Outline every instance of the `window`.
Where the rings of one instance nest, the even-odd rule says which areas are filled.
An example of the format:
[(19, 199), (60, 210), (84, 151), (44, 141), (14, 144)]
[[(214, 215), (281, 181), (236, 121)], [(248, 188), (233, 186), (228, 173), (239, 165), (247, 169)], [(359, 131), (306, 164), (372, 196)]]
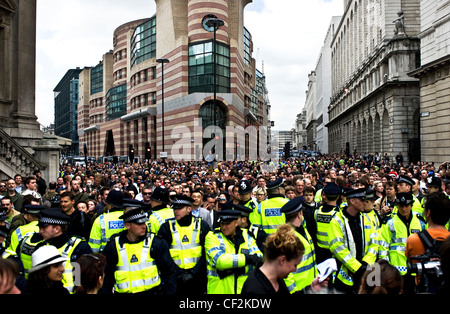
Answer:
[[(213, 43), (212, 41), (205, 42), (194, 44), (189, 47), (189, 93), (202, 92), (214, 92), (214, 81), (213, 77), (214, 71), (214, 66)], [(229, 47), (220, 43), (216, 43), (216, 92), (221, 93), (230, 93), (230, 51)]]
[(91, 70), (91, 95), (103, 91), (103, 65), (104, 64), (100, 63), (98, 65)]
[(248, 66), (250, 66), (251, 62), (251, 45), (250, 34), (246, 28), (244, 28), (244, 63)]
[(121, 117), (126, 114), (127, 108), (126, 109), (127, 102), (127, 98), (126, 83), (121, 85), (116, 86), (110, 89), (106, 97), (106, 121), (110, 121)]
[(131, 41), (131, 67), (149, 59), (156, 58), (156, 17), (153, 17), (148, 21), (136, 27), (133, 35)]

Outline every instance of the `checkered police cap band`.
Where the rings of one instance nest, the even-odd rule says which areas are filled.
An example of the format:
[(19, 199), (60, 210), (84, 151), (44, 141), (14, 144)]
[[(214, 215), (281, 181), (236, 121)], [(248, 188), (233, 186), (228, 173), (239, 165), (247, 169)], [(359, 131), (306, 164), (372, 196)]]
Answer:
[(181, 200), (175, 199), (172, 203), (172, 207), (189, 206), (193, 205), (187, 200)]
[(58, 219), (47, 217), (41, 217), (39, 221), (41, 225), (42, 224), (46, 224), (63, 225), (68, 225), (69, 223), (69, 221)]
[(134, 215), (128, 217), (124, 219), (124, 222), (131, 222), (139, 220), (146, 220), (147, 216), (144, 212), (141, 212)]

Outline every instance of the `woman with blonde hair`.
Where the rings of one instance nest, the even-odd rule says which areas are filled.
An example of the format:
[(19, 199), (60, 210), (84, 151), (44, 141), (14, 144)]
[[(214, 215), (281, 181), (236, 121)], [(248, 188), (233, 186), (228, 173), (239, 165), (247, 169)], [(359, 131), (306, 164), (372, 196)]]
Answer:
[(264, 263), (249, 273), (248, 277), (243, 286), (241, 294), (290, 294), (289, 290), (286, 285), (284, 280), (289, 274), (297, 269), (297, 265), (301, 262), (304, 251), (304, 247), (301, 241), (295, 234), (291, 226), (287, 224), (284, 224), (279, 226), (276, 232), (269, 235), (266, 240), (265, 245)]

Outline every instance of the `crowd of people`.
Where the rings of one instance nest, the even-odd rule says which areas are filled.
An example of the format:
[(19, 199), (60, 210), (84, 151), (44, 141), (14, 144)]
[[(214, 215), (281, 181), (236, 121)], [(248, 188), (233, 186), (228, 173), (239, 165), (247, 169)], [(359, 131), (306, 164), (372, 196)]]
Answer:
[[(39, 170), (27, 178), (18, 174), (13, 178), (0, 183), (0, 293), (51, 294), (100, 294), (133, 293), (194, 295), (213, 294), (388, 294), (449, 293), (449, 277), (450, 164), (419, 163), (403, 164), (403, 159), (356, 154), (349, 157), (337, 154), (281, 160), (276, 163), (255, 161), (179, 162), (161, 159), (132, 164), (107, 162), (76, 166), (63, 163), (56, 181), (47, 182)], [(331, 271), (324, 275), (324, 264)]]

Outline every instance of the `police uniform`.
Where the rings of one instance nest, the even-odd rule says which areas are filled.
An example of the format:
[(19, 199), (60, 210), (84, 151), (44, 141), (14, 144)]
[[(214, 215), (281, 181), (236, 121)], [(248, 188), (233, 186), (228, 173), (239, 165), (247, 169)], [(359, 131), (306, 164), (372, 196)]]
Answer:
[[(177, 221), (174, 217), (163, 223), (157, 234), (168, 243), (171, 256), (177, 266), (177, 294), (198, 294), (205, 294), (207, 281), (206, 274), (206, 261), (204, 247), (206, 234), (211, 230), (207, 222), (203, 221), (202, 218), (195, 217), (190, 213)], [(171, 208), (174, 210), (192, 206), (193, 199), (184, 195), (176, 195), (172, 202)]]
[[(407, 274), (407, 258), (405, 254), (406, 248), (406, 239), (413, 233), (418, 233), (424, 229), (426, 224), (424, 220), (420, 214), (411, 211), (409, 218), (403, 216), (398, 212), (390, 217), (385, 224), (383, 224), (380, 231), (379, 259), (385, 259), (399, 270), (400, 274), (405, 275)], [(396, 203), (404, 205), (412, 205), (414, 201), (412, 193), (398, 193), (396, 197)]]
[[(246, 229), (242, 229), (237, 226), (236, 233), (233, 237), (226, 237), (219, 228), (208, 233), (205, 240), (205, 249), (207, 260), (207, 294), (240, 294), (244, 283), (246, 281), (248, 273), (253, 270), (257, 262), (259, 262), (263, 254), (259, 249), (254, 238), (249, 233)], [(231, 223), (239, 218), (241, 214), (240, 212), (232, 209), (227, 209), (220, 212), (219, 223)]]
[[(368, 265), (371, 265), (376, 262), (378, 250), (377, 232), (373, 227), (368, 216), (364, 213), (358, 212), (354, 217), (347, 211), (350, 205), (340, 210), (335, 212), (330, 222), (329, 237), (330, 250), (337, 262), (338, 266), (338, 270), (333, 282), (334, 287), (345, 293), (356, 293), (359, 288), (359, 282)], [(346, 197), (349, 204), (351, 198), (365, 199), (365, 188), (348, 191)]]
[[(316, 259), (315, 248), (312, 237), (311, 236), (306, 228), (305, 220), (303, 218), (301, 226), (297, 226), (291, 225), (296, 235), (300, 240), (304, 247), (304, 251), (301, 262), (297, 266), (297, 270), (289, 274), (285, 281), (286, 284), (291, 294), (298, 293), (303, 293), (305, 288), (309, 287), (318, 274)], [(303, 210), (303, 200), (299, 196), (287, 202), (281, 209), (281, 212), (285, 214), (287, 218), (298, 213)]]
[[(369, 217), (374, 227), (374, 228), (378, 230), (381, 226), (381, 222), (380, 217), (378, 212), (372, 208), (372, 209), (366, 211), (367, 216)], [(366, 190), (366, 194), (365, 198), (366, 202), (368, 200), (375, 201), (375, 191), (372, 189), (370, 188)]]
[[(314, 219), (316, 223), (317, 228), (316, 235), (317, 245), (316, 249), (317, 257), (317, 262), (320, 263), (327, 259), (332, 257), (329, 240), (330, 239), (329, 234), (330, 222), (335, 212), (339, 210), (337, 206), (324, 203), (314, 212)], [(336, 196), (342, 194), (342, 190), (336, 183), (330, 182), (324, 187), (323, 191), (325, 195), (331, 195)]]
[(115, 234), (125, 230), (125, 228), (123, 220), (119, 218), (123, 213), (124, 206), (123, 201), (124, 197), (123, 192), (112, 189), (108, 194), (107, 198), (105, 202), (113, 207), (108, 212), (100, 214), (93, 222), (89, 238), (89, 243), (94, 253), (98, 253), (102, 251), (108, 242), (111, 237)]
[(174, 218), (173, 210), (170, 206), (170, 202), (169, 193), (168, 189), (161, 187), (156, 187), (152, 193), (151, 200), (161, 203), (161, 204), (153, 207), (147, 224), (150, 232), (157, 234), (162, 224), (169, 220)]
[[(250, 197), (249, 199), (245, 200), (240, 200), (238, 204), (245, 206), (251, 209), (252, 211), (249, 216), (250, 217), (248, 218), (253, 220), (253, 215), (257, 214), (258, 212), (258, 206), (256, 202)], [(251, 186), (250, 182), (247, 180), (241, 180), (241, 181), (238, 185), (238, 192), (241, 196), (250, 194), (253, 192), (253, 188)]]
[(241, 213), (241, 217), (247, 217), (247, 219), (249, 223), (248, 227), (246, 228), (256, 241), (259, 248), (261, 252), (264, 252), (265, 248), (265, 244), (264, 244), (268, 235), (259, 226), (251, 224), (249, 217), (251, 216), (254, 211), (250, 208), (246, 206), (239, 204), (233, 204), (231, 208), (238, 211)]
[(250, 220), (252, 224), (259, 226), (268, 234), (276, 232), (278, 225), (285, 223), (285, 215), (281, 213), (280, 208), (290, 200), (282, 194), (277, 194), (276, 191), (278, 188), (282, 187), (283, 183), (283, 178), (279, 178), (271, 182), (266, 185), (266, 189), (268, 194), (268, 199), (261, 202), (259, 212), (254, 214)]
[[(8, 241), (9, 243), (7, 250), (11, 252), (15, 252), (20, 241), (22, 241), (24, 237), (34, 234), (35, 232), (39, 232), (38, 221), (36, 220), (23, 225), (18, 227), (13, 231), (12, 231)], [(25, 212), (33, 215), (34, 216), (39, 217), (41, 211), (45, 209), (46, 207), (39, 205), (34, 205), (28, 204), (24, 206)]]
[[(418, 198), (417, 198), (413, 195), (412, 211), (419, 214), (423, 216), (423, 209), (421, 203)], [(412, 187), (414, 184), (414, 182), (412, 178), (408, 176), (404, 175), (399, 175), (399, 176), (396, 182), (398, 183), (396, 184), (402, 183), (402, 182), (410, 185), (412, 191)], [(398, 209), (395, 205), (392, 211), (393, 214), (397, 213)]]
[[(65, 288), (71, 293), (73, 293), (74, 286), (73, 277), (73, 262), (82, 255), (92, 253), (92, 251), (86, 240), (77, 236), (70, 236), (68, 232), (63, 232), (62, 234), (45, 240), (41, 234), (36, 232), (32, 235), (26, 236), (19, 244), (17, 248), (16, 253), (22, 261), (26, 273), (25, 277), (28, 277), (27, 272), (32, 268), (31, 254), (38, 248), (45, 245), (51, 245), (55, 246), (63, 257), (67, 258), (67, 262), (63, 264), (65, 270), (63, 276), (63, 283)], [(48, 208), (41, 211), (38, 227), (41, 228), (51, 225), (69, 226), (70, 221), (70, 216), (66, 215), (60, 208)]]
[[(176, 267), (170, 255), (167, 243), (160, 237), (148, 232), (136, 241), (132, 242), (127, 238), (128, 230), (124, 230), (112, 238), (103, 251), (107, 260), (104, 283), (102, 290), (103, 294), (120, 293), (137, 293), (154, 294), (159, 293), (174, 294), (176, 291)], [(148, 220), (144, 207), (127, 210), (124, 214), (119, 217), (125, 223), (145, 224)]]

